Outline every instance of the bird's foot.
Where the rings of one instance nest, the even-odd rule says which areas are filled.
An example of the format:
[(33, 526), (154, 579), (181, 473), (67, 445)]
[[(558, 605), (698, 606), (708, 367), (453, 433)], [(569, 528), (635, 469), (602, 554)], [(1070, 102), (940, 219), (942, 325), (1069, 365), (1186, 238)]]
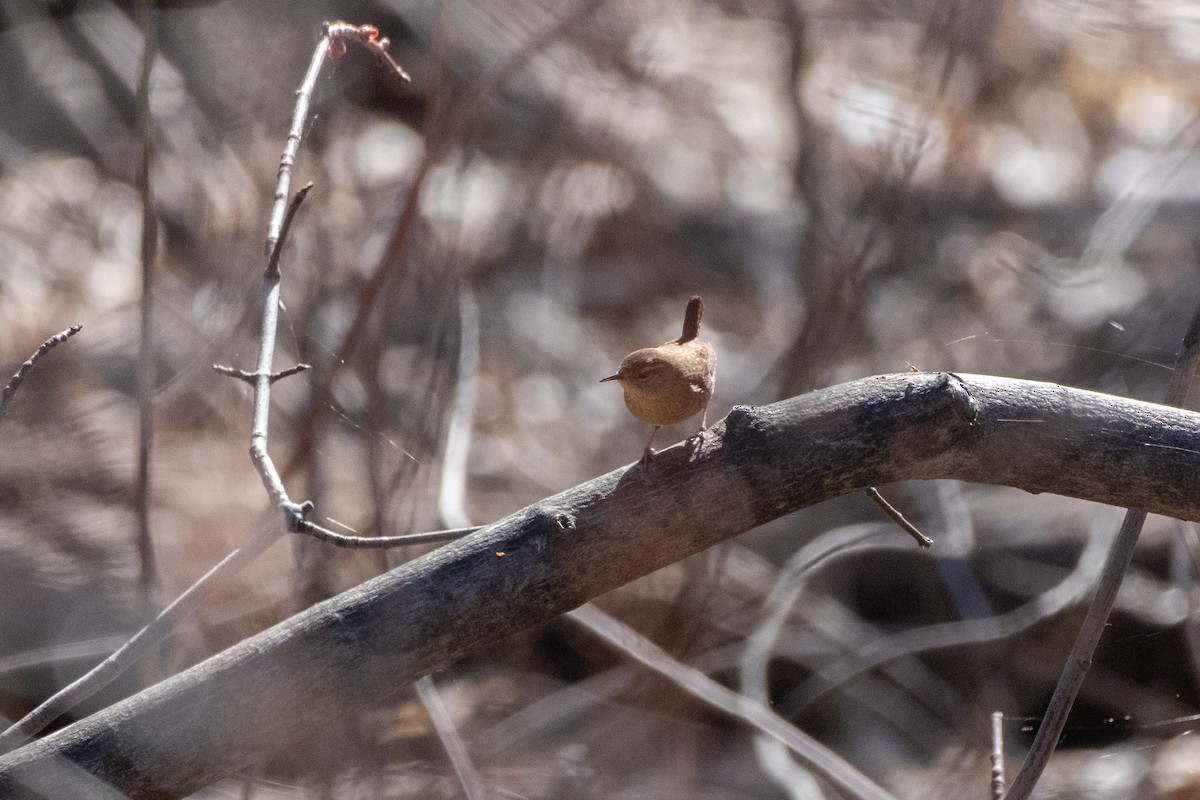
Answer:
[(653, 463), (654, 459), (657, 454), (651, 447), (647, 446), (641, 458), (638, 462), (643, 471), (648, 471)]

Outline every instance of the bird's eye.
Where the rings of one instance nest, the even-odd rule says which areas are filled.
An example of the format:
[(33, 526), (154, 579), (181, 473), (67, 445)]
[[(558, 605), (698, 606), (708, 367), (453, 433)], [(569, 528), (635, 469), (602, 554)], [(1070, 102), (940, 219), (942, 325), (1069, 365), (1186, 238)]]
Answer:
[(658, 366), (653, 364), (639, 366), (631, 375), (631, 379), (635, 381), (644, 381), (650, 379), (658, 370)]

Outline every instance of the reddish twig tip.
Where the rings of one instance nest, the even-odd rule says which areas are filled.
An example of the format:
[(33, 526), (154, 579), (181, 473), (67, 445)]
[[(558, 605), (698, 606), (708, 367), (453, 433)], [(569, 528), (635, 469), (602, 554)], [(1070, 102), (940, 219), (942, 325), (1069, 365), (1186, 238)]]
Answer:
[(365, 48), (389, 71), (395, 75), (404, 83), (411, 83), (411, 77), (394, 59), (388, 51), (390, 40), (379, 35), (379, 30), (373, 25), (356, 25), (342, 21), (325, 23), (325, 31), (328, 38), (328, 54), (331, 59), (339, 59), (346, 53), (346, 40), (355, 41)]

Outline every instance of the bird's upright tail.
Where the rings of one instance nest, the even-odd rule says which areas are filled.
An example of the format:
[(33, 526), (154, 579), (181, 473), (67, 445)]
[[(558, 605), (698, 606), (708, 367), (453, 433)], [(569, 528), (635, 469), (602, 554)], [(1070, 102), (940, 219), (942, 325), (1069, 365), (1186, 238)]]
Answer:
[(676, 341), (683, 343), (697, 338), (699, 335), (700, 324), (703, 312), (703, 302), (701, 296), (695, 295), (690, 299), (685, 312), (685, 318), (681, 337)]

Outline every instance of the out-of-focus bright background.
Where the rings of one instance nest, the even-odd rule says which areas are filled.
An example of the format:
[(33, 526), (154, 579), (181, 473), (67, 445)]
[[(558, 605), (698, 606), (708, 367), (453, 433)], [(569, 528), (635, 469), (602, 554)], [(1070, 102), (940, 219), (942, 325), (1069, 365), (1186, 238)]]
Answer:
[[(44, 359), (23, 386), (0, 430), (0, 714), (12, 720), (92, 664), (243, 540), (278, 520), (249, 461), (250, 390), (211, 371), (212, 363), (254, 367), (267, 213), (295, 95), (325, 19), (375, 23), (414, 80), (399, 87), (354, 48), (319, 80), (294, 176), (316, 182), (286, 248), (278, 365), (307, 361), (314, 370), (276, 385), (270, 444), (294, 498), (315, 500), (318, 518), (336, 530), (395, 534), (489, 521), (639, 457), (647, 432), (603, 378), (627, 351), (675, 338), (690, 294), (706, 298), (705, 333), (720, 354), (711, 422), (735, 404), (762, 404), (853, 378), (917, 367), (1048, 380), (1161, 401), (1179, 340), (1199, 298), (1196, 221), (1200, 194), (1200, 18), (1193, 3), (732, 0), (423, 0), (162, 2), (154, 14), (161, 53), (152, 73), (152, 191), (161, 231), (154, 285), (153, 553), (137, 546), (135, 484), (141, 228), (135, 93), (142, 39), (132, 2), (0, 0), (0, 362), (9, 373), (47, 336), (76, 322), (85, 330)], [(1010, 754), (1018, 759), (1057, 676), (1120, 509), (950, 481), (883, 488), (938, 544), (922, 553), (861, 496), (847, 497), (787, 518), (604, 597), (603, 606), (684, 660), (737, 689), (747, 680), (746, 641), (775, 614), (781, 624), (767, 676), (775, 709), (903, 798), (985, 796), (990, 712), (1005, 710)], [(791, 798), (803, 783), (747, 730), (639, 669), (566, 620), (518, 636), (435, 677), (493, 798)], [(1200, 697), (1200, 641), (1193, 584), (1200, 544), (1193, 526), (1153, 518), (1041, 796), (1065, 798), (1196, 797), (1196, 741), (1146, 725), (1195, 713)], [(277, 545), (141, 666), (79, 713), (130, 693), (418, 553), (347, 553), (309, 540)], [(209, 788), (202, 797), (458, 797), (460, 790), (415, 696), (358, 721), (358, 735)], [(871, 543), (806, 571), (788, 562), (806, 542), (868, 536)], [(695, 421), (660, 433), (662, 444), (693, 434)], [(144, 559), (155, 565), (152, 593), (143, 592)]]

